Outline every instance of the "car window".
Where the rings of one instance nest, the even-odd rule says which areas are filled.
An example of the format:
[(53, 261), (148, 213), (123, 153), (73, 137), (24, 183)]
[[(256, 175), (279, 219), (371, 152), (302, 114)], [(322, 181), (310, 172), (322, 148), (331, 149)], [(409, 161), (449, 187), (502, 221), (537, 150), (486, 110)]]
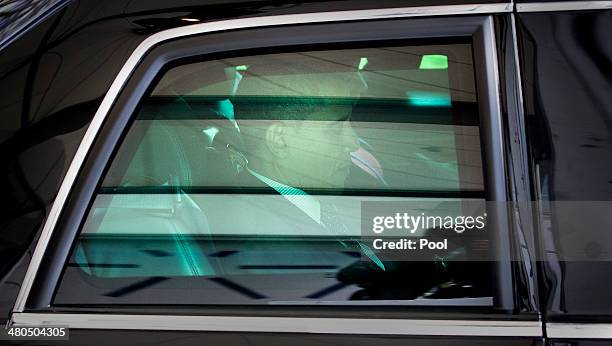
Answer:
[[(173, 305), (266, 304), (379, 304), (492, 306), (491, 265), (473, 258), (489, 252), (487, 233), (434, 253), (426, 252), (418, 260), (388, 257), (363, 234), (363, 217), (371, 203), (402, 202), (412, 215), (461, 214), (469, 203), (485, 201), (486, 191), (471, 43), (426, 45), (400, 45), (239, 56), (175, 64), (165, 69), (142, 102), (98, 189), (62, 277), (53, 303), (57, 305), (86, 304), (169, 304)], [(407, 235), (416, 239), (442, 226), (422, 224)]]

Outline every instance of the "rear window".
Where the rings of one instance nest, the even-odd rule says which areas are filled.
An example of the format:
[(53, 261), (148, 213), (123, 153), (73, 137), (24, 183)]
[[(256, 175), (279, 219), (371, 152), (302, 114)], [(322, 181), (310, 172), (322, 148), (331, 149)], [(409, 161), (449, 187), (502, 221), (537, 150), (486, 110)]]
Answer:
[[(411, 260), (389, 257), (363, 232), (363, 214), (368, 205), (387, 202), (405, 203), (411, 215), (461, 214), (469, 203), (485, 201), (486, 192), (471, 44), (389, 46), (354, 49), (322, 50), (235, 57), (177, 65), (165, 70), (142, 102), (100, 185), (66, 268), (54, 301), (55, 305), (94, 304), (248, 305), (252, 304), (425, 305), (492, 306), (491, 264), (477, 259), (489, 253), (487, 233)], [(408, 236), (418, 240), (440, 226), (414, 223), (415, 228)]]

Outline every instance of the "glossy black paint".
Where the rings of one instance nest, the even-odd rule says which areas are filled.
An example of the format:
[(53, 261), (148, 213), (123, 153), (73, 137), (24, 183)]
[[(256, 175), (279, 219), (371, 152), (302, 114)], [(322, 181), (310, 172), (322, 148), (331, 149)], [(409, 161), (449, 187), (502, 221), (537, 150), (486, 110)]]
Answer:
[(612, 35), (612, 10), (575, 12), (518, 14), (522, 72), (531, 176), (535, 180), (532, 186), (534, 197), (544, 202), (538, 214), (541, 248), (542, 288), (544, 292), (544, 309), (548, 320), (565, 321), (612, 321), (612, 301), (609, 296), (612, 285), (612, 263), (608, 258), (597, 261), (565, 261), (564, 252), (584, 252), (589, 250), (583, 244), (610, 244), (606, 235), (612, 225), (609, 218), (602, 220), (601, 228), (582, 227), (577, 231), (562, 222), (562, 216), (546, 209), (549, 201), (612, 201)]
[(156, 0), (137, 1), (109, 0), (100, 2), (72, 1), (65, 5), (54, 7), (53, 11), (44, 15), (30, 28), (13, 37), (12, 41), (4, 42), (0, 54), (0, 144), (0, 159), (4, 163), (0, 168), (0, 189), (4, 192), (0, 198), (0, 321), (7, 318), (16, 297), (37, 237), (59, 187), (89, 122), (113, 79), (134, 48), (149, 35), (160, 30), (193, 23), (181, 20), (186, 17), (207, 21), (241, 17), (338, 10), (460, 4), (465, 3), (492, 3), (505, 1), (431, 0), (338, 1), (208, 1), (182, 0), (169, 2)]

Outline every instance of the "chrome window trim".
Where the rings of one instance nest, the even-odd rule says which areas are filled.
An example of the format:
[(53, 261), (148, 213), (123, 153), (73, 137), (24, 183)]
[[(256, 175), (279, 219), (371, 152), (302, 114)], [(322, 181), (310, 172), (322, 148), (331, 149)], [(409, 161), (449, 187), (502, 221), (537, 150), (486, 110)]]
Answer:
[(562, 323), (550, 322), (546, 324), (547, 334), (548, 338), (579, 339), (612, 339), (612, 324), (608, 323)]
[(287, 333), (398, 335), (457, 336), (508, 336), (541, 337), (541, 322), (535, 321), (451, 320), (418, 320), (396, 319), (346, 318), (247, 317), (225, 316), (199, 316), (84, 314), (22, 313), (16, 313), (13, 318), (13, 326), (32, 326), (57, 325), (66, 326), (72, 329), (149, 330), (156, 330), (222, 332), (264, 332)]
[[(197, 24), (165, 30), (152, 35), (144, 40), (133, 52), (115, 78), (99, 107), (82, 140), (72, 161), (47, 218), (35, 249), (15, 304), (13, 312), (23, 312), (37, 271), (61, 212), (80, 169), (106, 117), (119, 93), (144, 55), (154, 46), (168, 40), (199, 34), (229, 30), (282, 25), (382, 19), (389, 18), (399, 18), (464, 14), (481, 14), (507, 12), (512, 12), (512, 3), (493, 4), (455, 5), (363, 10), (340, 11), (245, 18)], [(495, 80), (498, 79), (496, 70)], [(495, 103), (499, 102), (496, 96)]]
[(540, 12), (563, 11), (588, 10), (607, 9), (612, 9), (612, 1), (561, 1), (557, 2), (526, 3), (516, 4), (516, 12)]

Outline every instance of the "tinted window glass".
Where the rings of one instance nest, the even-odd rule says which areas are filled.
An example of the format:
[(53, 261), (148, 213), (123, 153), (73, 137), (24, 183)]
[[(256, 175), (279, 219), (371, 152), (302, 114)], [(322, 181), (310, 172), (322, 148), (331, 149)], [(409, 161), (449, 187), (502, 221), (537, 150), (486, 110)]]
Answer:
[[(363, 241), (360, 226), (362, 202), (411, 201), (415, 215), (451, 203), (459, 212), (465, 202), (484, 200), (485, 195), (477, 104), (470, 44), (449, 45), (403, 46), (299, 52), (229, 58), (170, 67), (142, 102), (130, 128), (99, 188), (68, 264), (55, 299), (55, 304), (150, 304), (153, 298), (156, 304), (423, 304), (492, 305), (489, 266), (470, 261), (469, 268), (443, 260), (456, 255), (447, 253), (416, 262), (388, 260)], [(463, 260), (472, 255), (469, 245), (459, 246)], [(479, 252), (488, 251), (488, 239), (480, 239)], [(413, 236), (427, 235), (428, 227), (421, 227)]]

